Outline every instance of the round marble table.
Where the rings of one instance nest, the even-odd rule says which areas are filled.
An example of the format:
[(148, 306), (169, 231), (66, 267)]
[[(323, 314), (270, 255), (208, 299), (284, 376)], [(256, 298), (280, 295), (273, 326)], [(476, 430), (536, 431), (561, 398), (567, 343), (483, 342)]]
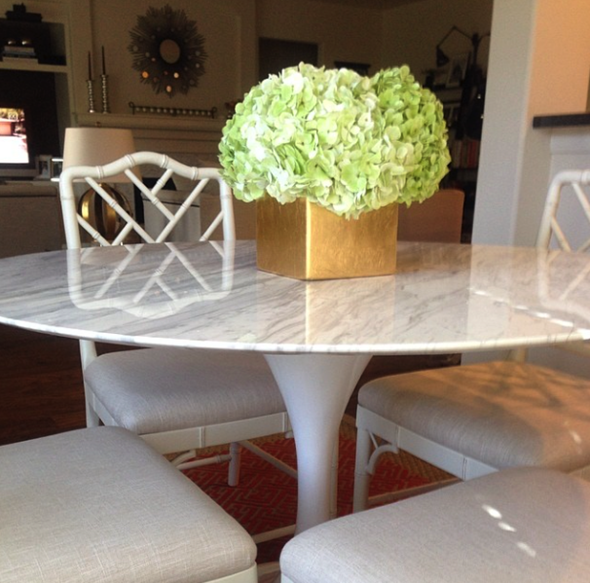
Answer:
[(52, 252), (0, 260), (0, 322), (46, 333), (131, 345), (168, 346), (264, 352), (286, 402), (296, 440), (299, 474), (298, 532), (329, 519), (330, 462), (344, 408), (365, 366), (373, 355), (448, 353), (560, 343), (590, 338), (590, 256), (579, 254), (523, 248), (399, 243), (397, 272), (394, 276), (308, 282), (281, 277), (256, 270), (254, 242), (244, 241), (233, 243), (159, 244)]

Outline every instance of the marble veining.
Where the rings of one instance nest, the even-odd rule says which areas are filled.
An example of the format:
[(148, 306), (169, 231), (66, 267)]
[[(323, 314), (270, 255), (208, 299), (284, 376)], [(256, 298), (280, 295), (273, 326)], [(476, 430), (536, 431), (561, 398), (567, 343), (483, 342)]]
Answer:
[(262, 351), (268, 353), (405, 354), (449, 352), (563, 342), (590, 338), (590, 256), (581, 254), (523, 248), (399, 243), (397, 274), (383, 277), (306, 282), (269, 274), (256, 269), (254, 242), (243, 241), (235, 243), (159, 244), (49, 252), (0, 260), (0, 322), (38, 331), (88, 339), (149, 346), (177, 346)]

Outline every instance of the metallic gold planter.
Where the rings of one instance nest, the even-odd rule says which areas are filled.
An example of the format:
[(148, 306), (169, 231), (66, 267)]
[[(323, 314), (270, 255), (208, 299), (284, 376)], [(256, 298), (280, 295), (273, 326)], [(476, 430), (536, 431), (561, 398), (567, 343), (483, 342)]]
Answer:
[(257, 202), (257, 265), (259, 269), (280, 275), (305, 280), (331, 279), (387, 275), (395, 272), (396, 262), (398, 205), (393, 204), (376, 211), (362, 214), (358, 219), (347, 220), (305, 199), (298, 199), (293, 203), (282, 205), (272, 198), (267, 196)]

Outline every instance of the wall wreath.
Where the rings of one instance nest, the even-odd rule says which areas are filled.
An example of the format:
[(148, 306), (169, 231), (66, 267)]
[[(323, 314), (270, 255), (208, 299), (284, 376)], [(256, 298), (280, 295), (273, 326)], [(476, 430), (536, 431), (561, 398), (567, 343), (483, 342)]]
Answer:
[(174, 10), (167, 4), (161, 9), (150, 7), (144, 16), (138, 16), (137, 24), (130, 32), (131, 41), (128, 48), (133, 57), (133, 69), (139, 71), (141, 82), (151, 85), (156, 93), (164, 92), (171, 97), (178, 92), (186, 94), (190, 88), (197, 87), (199, 79), (205, 72), (204, 64), (208, 55), (203, 47), (205, 39), (197, 30), (196, 21), (189, 20), (184, 10)]

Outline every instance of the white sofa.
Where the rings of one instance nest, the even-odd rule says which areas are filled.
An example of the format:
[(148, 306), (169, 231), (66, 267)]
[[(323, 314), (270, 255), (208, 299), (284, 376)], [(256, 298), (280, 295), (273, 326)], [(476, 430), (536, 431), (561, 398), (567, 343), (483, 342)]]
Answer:
[(61, 249), (64, 241), (63, 231), (58, 196), (58, 185), (45, 181), (39, 183), (31, 182), (15, 183), (17, 182), (0, 183), (0, 257), (7, 257), (31, 253)]

